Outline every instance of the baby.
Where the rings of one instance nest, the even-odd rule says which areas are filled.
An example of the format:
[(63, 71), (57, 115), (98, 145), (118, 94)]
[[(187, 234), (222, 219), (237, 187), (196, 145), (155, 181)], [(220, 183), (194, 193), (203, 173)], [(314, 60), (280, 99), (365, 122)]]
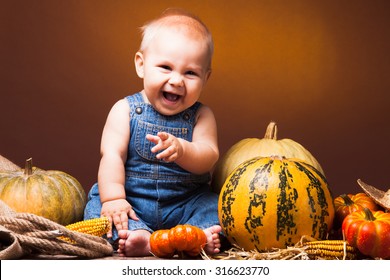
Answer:
[(118, 252), (120, 256), (143, 256), (150, 255), (149, 239), (152, 232), (159, 229), (171, 228), (179, 224), (190, 224), (203, 229), (207, 237), (205, 252), (209, 254), (219, 253), (221, 245), (220, 238), (221, 229), (218, 218), (218, 195), (211, 192), (209, 187), (210, 173), (219, 156), (217, 141), (217, 125), (212, 110), (198, 101), (202, 91), (211, 73), (211, 63), (213, 52), (213, 42), (209, 29), (196, 17), (181, 10), (168, 10), (158, 18), (145, 25), (140, 49), (135, 55), (135, 66), (137, 75), (143, 80), (143, 90), (120, 100), (112, 107), (103, 130), (101, 142), (101, 158), (98, 174), (98, 182), (90, 189), (84, 219), (107, 216), (113, 225), (113, 230), (107, 234), (107, 238), (118, 241)]

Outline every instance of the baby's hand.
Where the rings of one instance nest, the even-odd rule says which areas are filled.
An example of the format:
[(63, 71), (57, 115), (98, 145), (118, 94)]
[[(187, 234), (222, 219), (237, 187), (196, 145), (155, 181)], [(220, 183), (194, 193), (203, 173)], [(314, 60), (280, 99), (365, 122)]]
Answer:
[(154, 153), (158, 153), (156, 156), (157, 159), (161, 159), (167, 162), (172, 162), (176, 160), (182, 156), (183, 152), (183, 148), (181, 143), (178, 138), (168, 133), (164, 132), (159, 132), (155, 135), (147, 134), (146, 139), (156, 144), (150, 151)]
[[(131, 206), (125, 199), (117, 199), (115, 200), (107, 201), (102, 204), (101, 216), (106, 216), (109, 220), (111, 225), (114, 225), (118, 231), (122, 229), (128, 229), (128, 219), (129, 217), (134, 220), (139, 220)], [(107, 238), (112, 238), (112, 229), (107, 233)]]

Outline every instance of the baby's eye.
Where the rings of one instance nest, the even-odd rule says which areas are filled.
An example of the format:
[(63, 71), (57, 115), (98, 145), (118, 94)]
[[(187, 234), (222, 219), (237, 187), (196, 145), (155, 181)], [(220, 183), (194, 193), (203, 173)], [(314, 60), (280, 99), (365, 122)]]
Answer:
[(159, 67), (165, 70), (171, 70), (171, 67), (167, 65), (160, 65)]
[(194, 76), (198, 76), (198, 74), (196, 72), (192, 71), (188, 71), (187, 70), (186, 75)]

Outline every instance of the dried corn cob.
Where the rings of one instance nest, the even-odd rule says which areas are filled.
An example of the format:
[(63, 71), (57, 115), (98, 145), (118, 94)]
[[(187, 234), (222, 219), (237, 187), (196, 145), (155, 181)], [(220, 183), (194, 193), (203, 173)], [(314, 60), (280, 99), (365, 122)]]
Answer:
[[(110, 224), (108, 218), (106, 217), (99, 217), (101, 218), (96, 218), (82, 221), (67, 225), (66, 228), (73, 231), (79, 232), (101, 237), (102, 236), (108, 232), (110, 228)], [(61, 239), (68, 242), (74, 243), (74, 241), (67, 237), (58, 237)]]
[(357, 259), (359, 252), (355, 247), (348, 245), (346, 241), (340, 240), (323, 240), (319, 241), (313, 241), (305, 242), (301, 245), (310, 258), (315, 259)]

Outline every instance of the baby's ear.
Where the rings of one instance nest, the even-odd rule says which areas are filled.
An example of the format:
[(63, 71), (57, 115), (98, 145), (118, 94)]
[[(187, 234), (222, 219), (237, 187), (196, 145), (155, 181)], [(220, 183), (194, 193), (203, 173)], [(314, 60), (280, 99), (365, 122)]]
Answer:
[(210, 77), (211, 73), (212, 73), (211, 69), (209, 69), (206, 75), (206, 83)]
[(143, 54), (141, 52), (137, 52), (134, 59), (136, 71), (137, 75), (141, 78), (144, 78), (144, 61)]

